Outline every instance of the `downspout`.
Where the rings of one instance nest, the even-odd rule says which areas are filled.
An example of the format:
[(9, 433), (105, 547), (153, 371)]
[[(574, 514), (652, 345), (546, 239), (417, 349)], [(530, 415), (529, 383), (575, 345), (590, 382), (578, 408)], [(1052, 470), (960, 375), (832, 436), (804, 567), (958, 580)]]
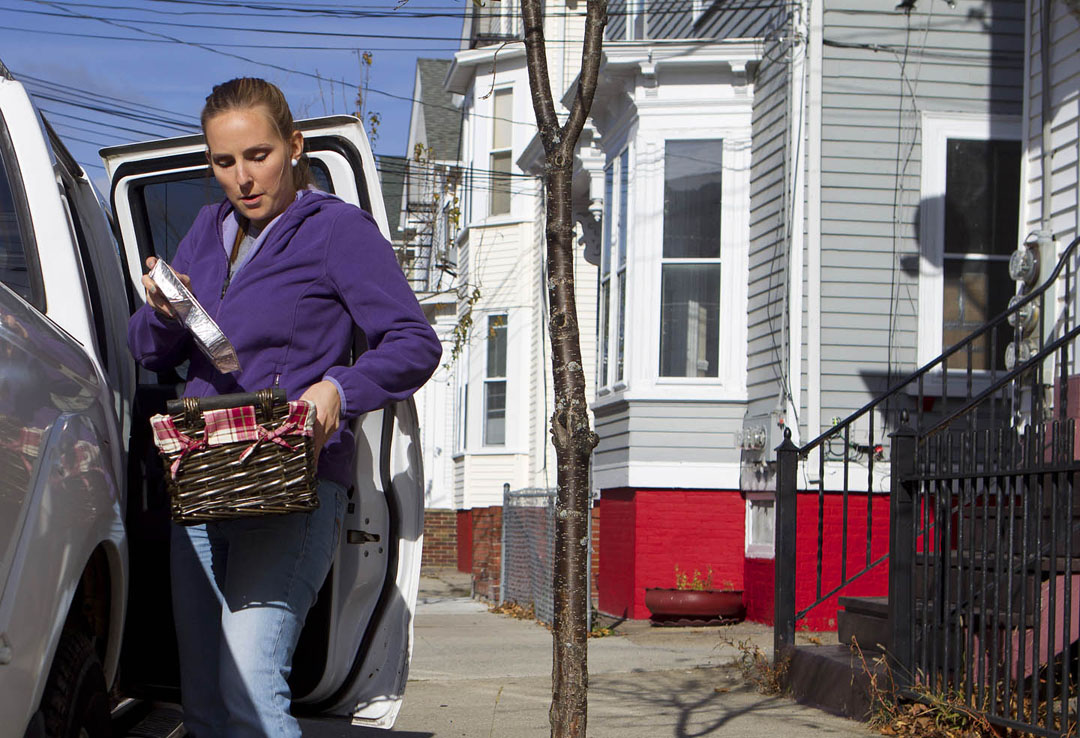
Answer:
[(789, 212), (785, 214), (788, 220), (788, 240), (790, 252), (787, 267), (787, 287), (784, 323), (787, 327), (784, 345), (787, 350), (786, 385), (781, 387), (779, 409), (783, 410), (785, 427), (792, 429), (792, 442), (799, 443), (801, 435), (798, 418), (802, 384), (802, 336), (805, 203), (804, 193), (806, 153), (803, 146), (806, 136), (806, 65), (807, 59), (806, 34), (806, 21), (809, 0), (802, 0), (798, 9), (798, 17), (793, 24), (791, 80), (791, 98), (789, 102), (789, 118), (792, 130), (790, 155), (791, 159), (790, 178), (787, 184), (790, 194)]
[(1041, 209), (1040, 228), (1048, 237), (1051, 232), (1052, 206), (1052, 159), (1053, 155), (1052, 134), (1052, 119), (1051, 48), (1051, 35), (1050, 28), (1052, 12), (1051, 4), (1053, 0), (1040, 0), (1040, 44), (1042, 97), (1041, 104), (1042, 139), (1041, 156)]
[[(807, 162), (807, 267), (808, 271), (807, 338), (807, 438), (814, 439), (821, 431), (821, 180), (823, 53), (823, 0), (811, 0), (808, 40), (808, 109), (807, 113), (808, 133)], [(815, 462), (807, 466), (816, 472), (820, 466)], [(813, 453), (820, 453), (820, 448)]]

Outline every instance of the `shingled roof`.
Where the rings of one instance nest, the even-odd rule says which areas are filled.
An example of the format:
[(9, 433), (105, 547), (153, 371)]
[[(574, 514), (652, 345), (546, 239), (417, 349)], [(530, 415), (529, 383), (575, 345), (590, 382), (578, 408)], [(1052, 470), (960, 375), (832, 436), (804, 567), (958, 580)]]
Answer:
[(381, 189), (392, 241), (397, 242), (402, 238), (400, 227), (405, 173), (407, 161), (404, 156), (378, 155), (378, 167), (381, 183)]
[(443, 84), (452, 61), (448, 59), (417, 59), (420, 81), (420, 98), (423, 109), (427, 145), (433, 152), (433, 158), (441, 160), (457, 160), (459, 156), (462, 120), (461, 112), (452, 104), (452, 94), (444, 89)]

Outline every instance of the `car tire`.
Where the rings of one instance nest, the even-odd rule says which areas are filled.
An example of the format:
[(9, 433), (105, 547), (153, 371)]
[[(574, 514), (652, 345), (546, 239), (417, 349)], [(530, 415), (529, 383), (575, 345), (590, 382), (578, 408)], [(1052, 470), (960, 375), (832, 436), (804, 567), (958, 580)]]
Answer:
[(66, 628), (63, 632), (43, 694), (41, 708), (47, 738), (108, 738), (111, 734), (109, 699), (102, 666), (91, 639), (80, 630)]

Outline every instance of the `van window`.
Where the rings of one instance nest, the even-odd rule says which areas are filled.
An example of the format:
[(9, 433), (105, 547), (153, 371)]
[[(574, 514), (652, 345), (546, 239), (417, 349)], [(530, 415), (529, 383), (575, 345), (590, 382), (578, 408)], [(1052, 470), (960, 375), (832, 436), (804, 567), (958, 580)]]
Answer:
[(21, 197), (21, 182), (15, 179), (14, 156), (3, 121), (0, 118), (0, 281), (26, 300), (40, 309), (44, 308), (33, 243), (24, 230), (28, 224), (20, 214), (25, 212), (25, 205)]
[[(153, 247), (153, 253), (169, 262), (173, 261), (177, 247), (203, 206), (218, 202), (225, 197), (216, 180), (204, 170), (187, 174), (184, 178), (171, 178), (152, 181), (141, 187), (141, 194)], [(326, 192), (333, 192), (328, 172), (322, 163), (311, 159), (311, 171), (317, 188)]]

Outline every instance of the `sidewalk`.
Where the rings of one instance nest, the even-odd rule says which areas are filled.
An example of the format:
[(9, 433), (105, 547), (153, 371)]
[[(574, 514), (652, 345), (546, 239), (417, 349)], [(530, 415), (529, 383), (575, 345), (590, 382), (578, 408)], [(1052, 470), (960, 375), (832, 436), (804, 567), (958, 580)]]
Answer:
[[(774, 738), (781, 736), (868, 736), (864, 725), (801, 706), (784, 697), (764, 697), (745, 684), (733, 663), (739, 651), (723, 641), (751, 641), (766, 650), (771, 649), (772, 629), (747, 623), (721, 628), (654, 628), (642, 621), (628, 621), (616, 627), (616, 635), (589, 640), (589, 736), (593, 738), (646, 738), (696, 736), (728, 736)], [(428, 571), (422, 576), (415, 628), (415, 645), (404, 706), (392, 734), (414, 738), (484, 737), (491, 738), (545, 738), (550, 735), (548, 712), (551, 696), (551, 633), (540, 624), (489, 613), (485, 605), (469, 598), (469, 577), (454, 571)], [(317, 731), (318, 735), (358, 738), (357, 731)]]

